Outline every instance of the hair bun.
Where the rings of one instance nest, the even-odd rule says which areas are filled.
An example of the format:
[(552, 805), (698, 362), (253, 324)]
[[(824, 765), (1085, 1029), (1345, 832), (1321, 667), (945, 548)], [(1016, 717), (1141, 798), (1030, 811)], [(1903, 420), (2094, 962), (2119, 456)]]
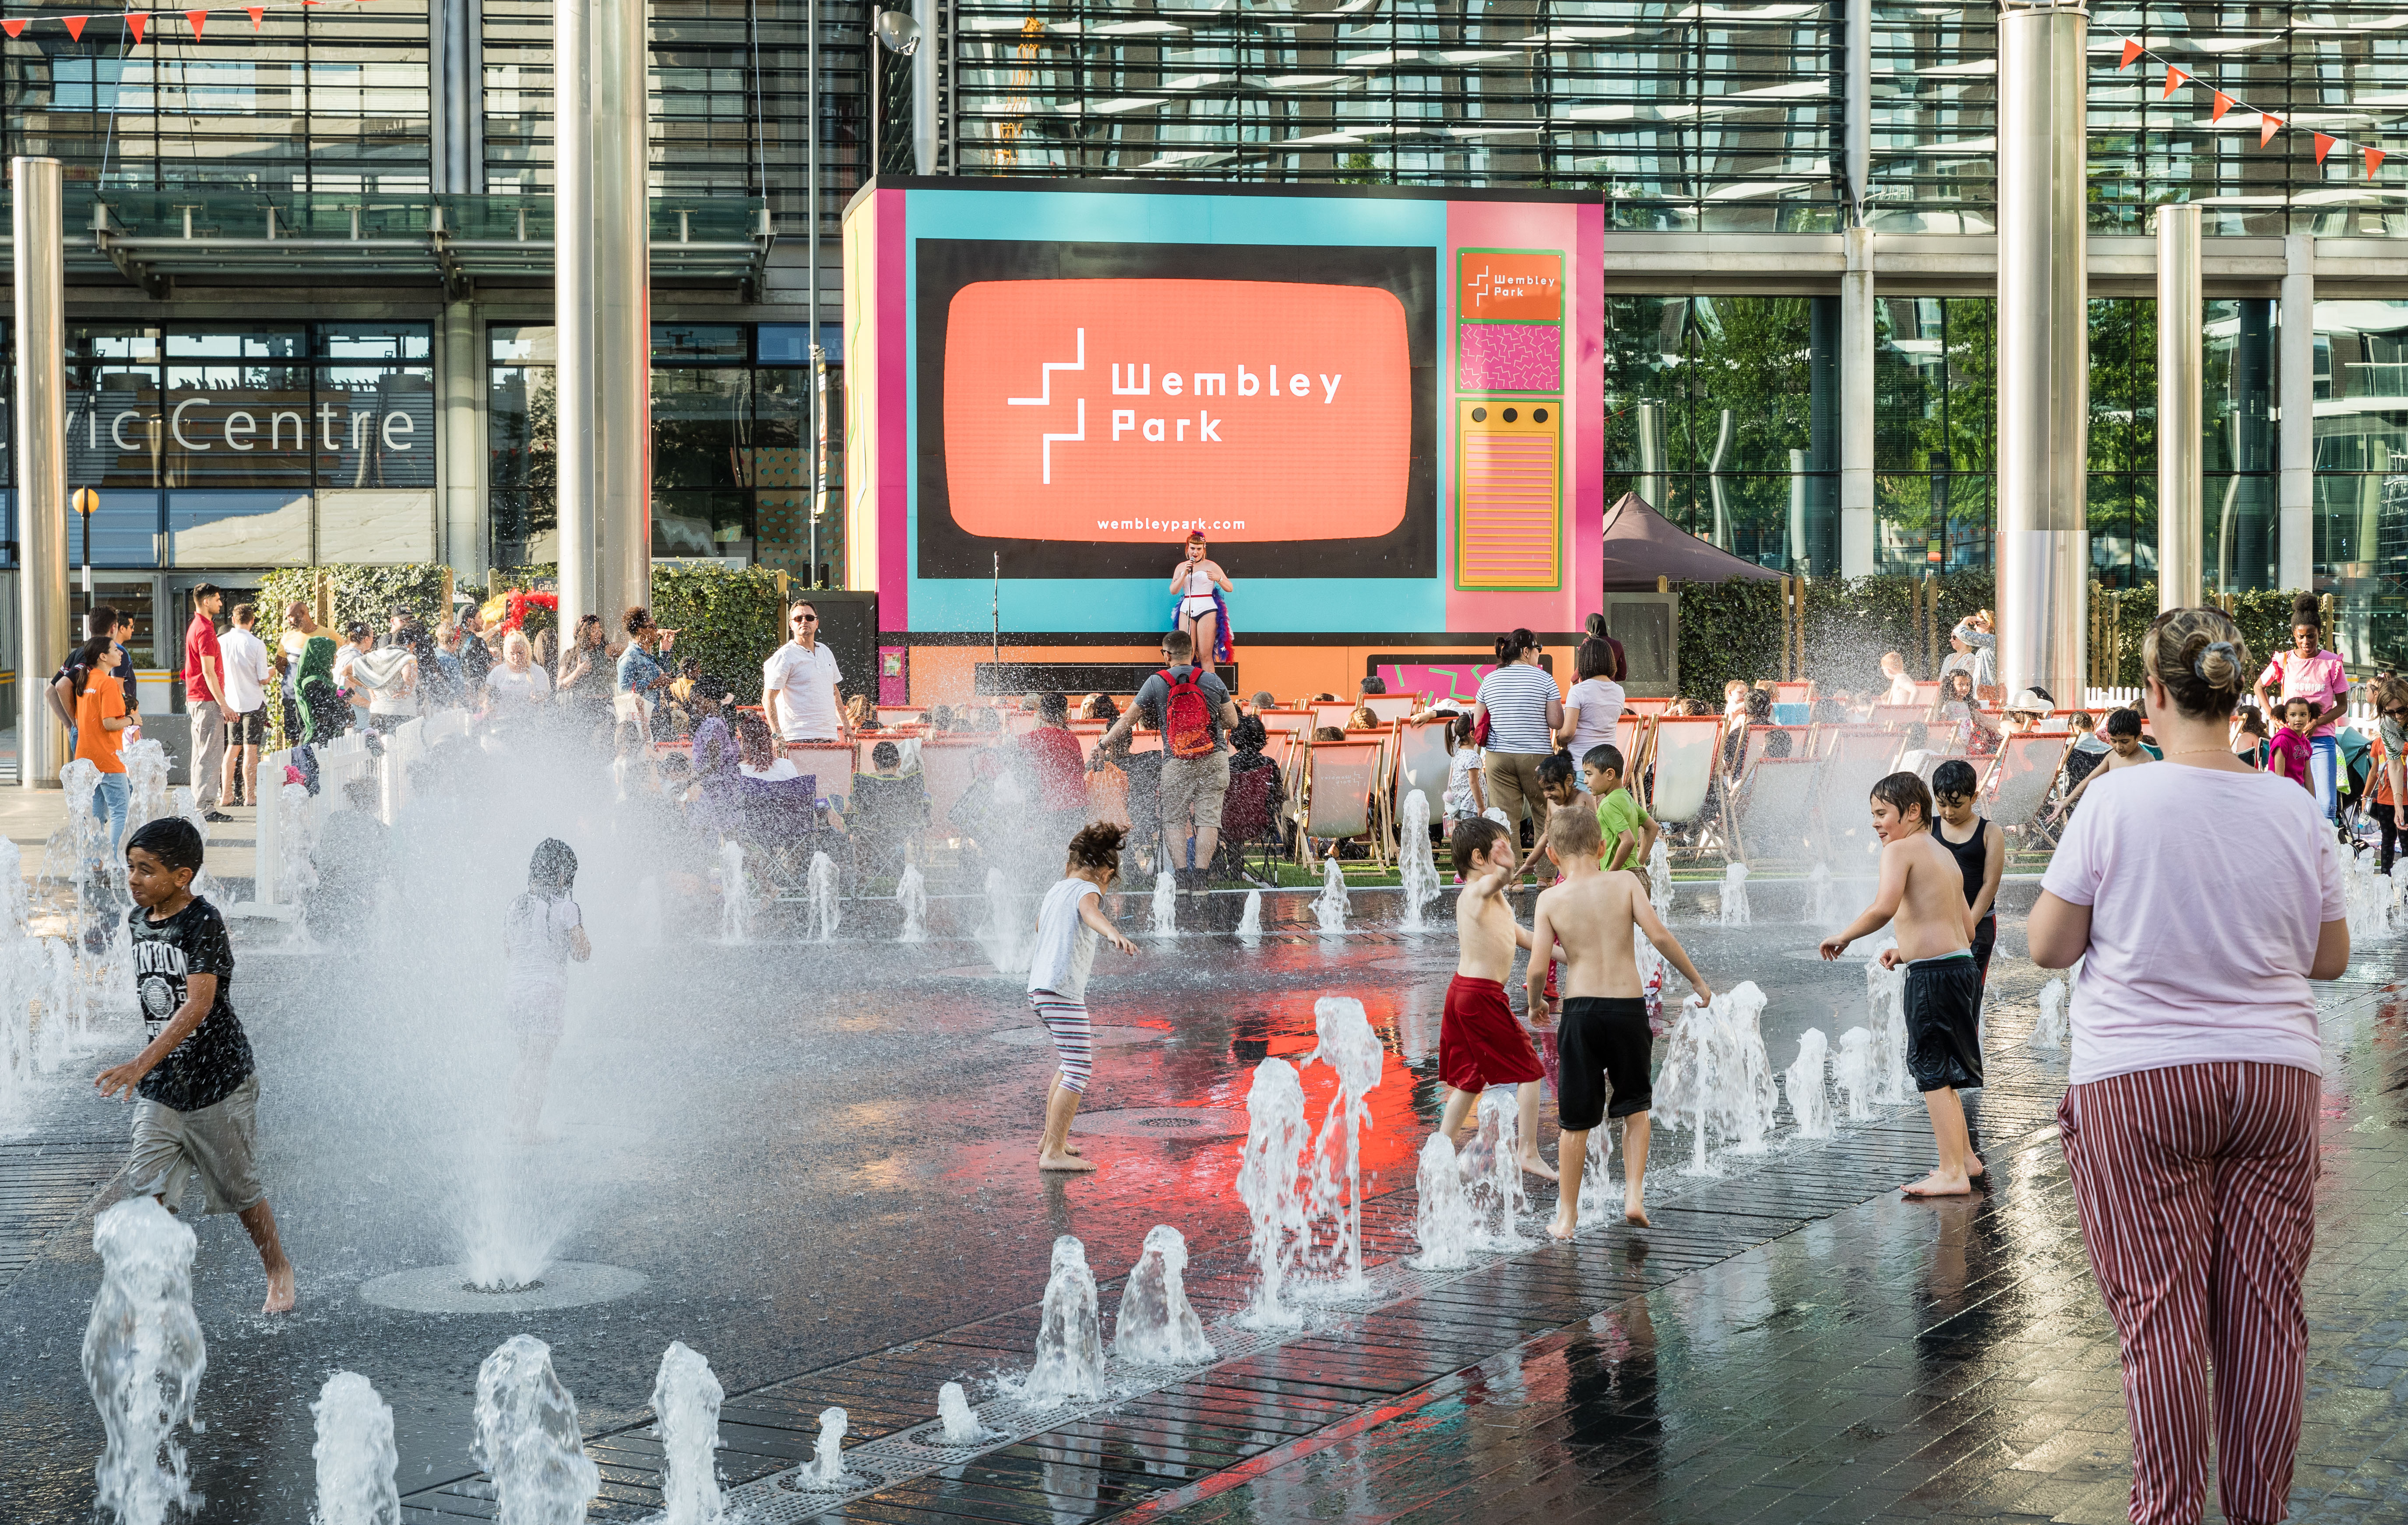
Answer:
[(2217, 690), (2238, 687), (2241, 667), (2236, 647), (2230, 641), (2215, 640), (2205, 644), (2195, 656), (2191, 665), (2194, 674)]
[(1606, 625), (1605, 618), (1601, 612), (1592, 612), (1585, 618), (1584, 626), (1589, 636), (1596, 639), (1607, 639)]

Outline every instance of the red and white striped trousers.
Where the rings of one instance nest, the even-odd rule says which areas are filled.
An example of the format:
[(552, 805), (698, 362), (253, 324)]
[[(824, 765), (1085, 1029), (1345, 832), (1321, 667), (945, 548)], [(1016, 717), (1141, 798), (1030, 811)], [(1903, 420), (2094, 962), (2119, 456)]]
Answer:
[(2197, 1525), (2203, 1512), (2212, 1369), (2219, 1502), (2231, 1525), (2259, 1525), (2283, 1520), (2300, 1432), (2307, 1331), (2300, 1289), (2313, 1242), (2319, 1075), (2302, 1069), (2258, 1062), (2224, 1062), (2154, 1069), (2070, 1087), (2057, 1116), (2090, 1261), (2118, 1334), (2134, 1451), (2131, 1525)]

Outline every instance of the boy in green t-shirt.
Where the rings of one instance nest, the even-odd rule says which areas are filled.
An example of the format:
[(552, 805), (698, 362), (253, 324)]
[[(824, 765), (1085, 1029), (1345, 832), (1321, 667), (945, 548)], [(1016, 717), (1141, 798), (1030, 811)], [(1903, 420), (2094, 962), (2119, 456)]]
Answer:
[(1600, 866), (1607, 870), (1627, 868), (1643, 877), (1658, 827), (1623, 784), (1625, 759), (1617, 748), (1609, 744), (1591, 749), (1582, 759), (1588, 791), (1598, 801), (1596, 812), (1603, 845)]

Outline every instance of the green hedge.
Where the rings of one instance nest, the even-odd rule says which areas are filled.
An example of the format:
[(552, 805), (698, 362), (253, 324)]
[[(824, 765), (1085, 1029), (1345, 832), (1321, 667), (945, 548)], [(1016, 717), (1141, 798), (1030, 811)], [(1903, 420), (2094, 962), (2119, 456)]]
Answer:
[[(1880, 685), (1879, 658), (1887, 650), (1900, 651), (1912, 674), (1928, 679), (1923, 638), (1913, 616), (1914, 578), (1812, 579), (1807, 595), (1807, 672), (1827, 686), (1856, 692)], [(1682, 694), (1719, 711), (1726, 682), (1777, 678), (1782, 670), (1782, 584), (1772, 582), (1674, 584), (1681, 596), (1679, 650)], [(2090, 588), (2096, 622), (2089, 639), (2106, 648), (2093, 655), (2113, 663), (2114, 677), (2103, 686), (2136, 687), (2141, 682), (2141, 641), (2158, 607), (2153, 581), (2129, 589)], [(2258, 666), (2289, 644), (2293, 591), (2261, 590), (2229, 596), (2227, 602)], [(1946, 654), (1946, 631), (1966, 615), (1995, 605), (1995, 578), (1987, 570), (1945, 574), (1936, 579), (1942, 658)]]
[(783, 640), (782, 601), (777, 569), (764, 567), (735, 568), (708, 565), (681, 565), (653, 568), (652, 614), (658, 626), (679, 631), (670, 654), (672, 660), (696, 659), (705, 676), (725, 684), (743, 705), (759, 703), (763, 662)]
[[(1807, 594), (1806, 671), (1829, 686), (1856, 691), (1881, 685), (1879, 657), (1892, 649), (1905, 655), (1909, 671), (1927, 678), (1924, 641), (1915, 623), (1912, 601), (1920, 581), (1895, 576), (1811, 579)], [(1675, 583), (1680, 596), (1679, 656), (1682, 693), (1719, 712), (1725, 684), (1734, 679), (1751, 683), (1782, 675), (1782, 584), (1770, 580), (1719, 583)], [(1993, 602), (1995, 582), (1988, 572), (1959, 572), (1935, 579), (1942, 631)]]

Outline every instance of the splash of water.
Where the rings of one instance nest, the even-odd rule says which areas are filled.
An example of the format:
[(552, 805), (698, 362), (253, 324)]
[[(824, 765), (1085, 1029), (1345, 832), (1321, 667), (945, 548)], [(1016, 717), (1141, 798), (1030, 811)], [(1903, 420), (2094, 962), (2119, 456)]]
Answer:
[(1250, 1216), (1249, 1256), (1260, 1277), (1253, 1303), (1237, 1320), (1241, 1326), (1259, 1330), (1293, 1328), (1301, 1323), (1301, 1316), (1286, 1305), (1282, 1295), (1308, 1233), (1307, 1203), (1299, 1186), (1299, 1163), (1308, 1141), (1304, 1094), (1296, 1069), (1283, 1058), (1267, 1057), (1257, 1065), (1248, 1096), (1249, 1129), (1236, 1187)]
[(1883, 1105), (1896, 1105), (1914, 1099), (1906, 1069), (1906, 1032), (1903, 1007), (1905, 965), (1884, 969), (1879, 954), (1897, 945), (1894, 939), (1885, 938), (1873, 950), (1866, 971), (1869, 1014), (1872, 1027), (1873, 1100)]
[(1838, 1052), (1832, 1062), (1832, 1084), (1846, 1099), (1846, 1116), (1853, 1121), (1868, 1120), (1874, 1115), (1871, 1104), (1875, 1087), (1872, 1033), (1864, 1027), (1850, 1028), (1841, 1038)]
[(2393, 882), (2358, 852), (2343, 855), (2345, 919), (2353, 941), (2390, 934)]
[(1807, 891), (1803, 919), (1807, 925), (1820, 927), (1828, 925), (1837, 919), (1840, 911), (1830, 867), (1827, 862), (1818, 861), (1810, 870), (1807, 881)]
[(984, 885), (988, 908), (987, 919), (973, 934), (998, 971), (1007, 974), (1026, 973), (1034, 954), (1027, 944), (1020, 916), (1016, 915), (1008, 880), (1000, 869), (989, 868)]
[(1613, 1221), (1623, 1210), (1623, 1194), (1610, 1178), (1611, 1133), (1609, 1125), (1603, 1122), (1587, 1131), (1584, 1169), (1576, 1213), (1576, 1228), (1584, 1228)]
[(1050, 1408), (1068, 1403), (1097, 1400), (1105, 1396), (1104, 1358), (1100, 1335), (1097, 1290), (1081, 1239), (1064, 1234), (1054, 1241), (1051, 1272), (1043, 1297), (1035, 1366), (1018, 1394), (1025, 1405)]
[(1422, 1254), (1407, 1262), (1416, 1270), (1441, 1271), (1461, 1269), (1469, 1264), (1479, 1228), (1463, 1181), (1462, 1167), (1453, 1143), (1441, 1132), (1433, 1132), (1422, 1148), (1417, 1168), (1415, 1230)]
[(1740, 1154), (1760, 1153), (1774, 1116), (1778, 1097), (1761, 1039), (1759, 1018), (1767, 1000), (1754, 982), (1744, 982), (1705, 1005), (1686, 1004), (1673, 1030), (1655, 1094), (1654, 1115), (1664, 1128), (1688, 1128), (1692, 1134), (1692, 1158), (1686, 1173), (1708, 1175), (1720, 1173), (1707, 1159), (1711, 1135), (1717, 1135)]
[[(1338, 1072), (1339, 1089), (1313, 1142), (1309, 1184), (1312, 1219), (1336, 1218), (1336, 1235), (1316, 1266), (1339, 1291), (1353, 1293), (1362, 1288), (1359, 1149), (1360, 1131), (1371, 1122), (1367, 1095), (1378, 1086), (1384, 1065), (1385, 1053), (1359, 1001), (1347, 998), (1322, 998), (1315, 1002), (1317, 1046), (1305, 1062), (1326, 1062)], [(1339, 1177), (1338, 1157), (1343, 1149), (1343, 1180)]]
[(162, 741), (147, 739), (125, 745), (121, 751), (120, 759), (126, 769), (128, 787), (127, 833), (170, 813), (169, 762)]
[(1660, 918), (1669, 918), (1672, 911), (1674, 893), (1667, 839), (1659, 833), (1651, 850), (1648, 866), (1652, 905)]
[[(200, 837), (205, 844), (211, 839), (211, 825), (207, 818), (207, 813), (198, 804), (194, 789), (188, 785), (173, 790), (174, 813), (183, 817)], [(214, 881), (205, 869), (196, 871), (189, 886), (190, 893), (197, 898), (212, 894)]]
[(1749, 873), (1748, 866), (1742, 863), (1731, 863), (1727, 866), (1720, 900), (1720, 924), (1727, 927), (1745, 927), (1751, 925), (1751, 916), (1746, 883)]
[(798, 1480), (808, 1487), (827, 1489), (843, 1489), (850, 1480), (843, 1464), (841, 1444), (849, 1429), (849, 1415), (841, 1406), (829, 1406), (822, 1411), (814, 1442), (813, 1460), (801, 1467)]
[(723, 1518), (724, 1504), (715, 1469), (715, 1451), (719, 1444), (718, 1422), (724, 1391), (705, 1358), (681, 1342), (672, 1341), (663, 1355), (649, 1403), (657, 1417), (655, 1429), (663, 1446), (666, 1471), (662, 1489), (665, 1508), (658, 1525), (712, 1525)]
[(1167, 868), (1157, 872), (1151, 899), (1149, 933), (1156, 937), (1176, 937), (1177, 885), (1175, 873)]
[(1509, 1085), (1489, 1087), (1482, 1093), (1477, 1108), (1478, 1132), (1465, 1152), (1464, 1167), (1482, 1248), (1509, 1253), (1528, 1246), (1532, 1242), (1519, 1230), (1519, 1220), (1529, 1209), (1520, 1156), (1518, 1087)]
[(1236, 930), (1240, 938), (1253, 939), (1261, 936), (1262, 899), (1260, 888), (1251, 888), (1248, 892), (1243, 904), (1240, 918)]
[(1326, 935), (1337, 935), (1345, 932), (1349, 908), (1349, 893), (1338, 857), (1334, 852), (1326, 857), (1323, 892), (1312, 903), (1320, 932)]
[(2032, 1049), (2043, 1052), (2062, 1051), (2067, 1034), (2066, 1006), (2067, 985), (2063, 977), (2052, 977), (2042, 988), (2038, 995), (2039, 1014), (2028, 1042)]
[(529, 1334), (512, 1336), (484, 1360), (478, 1373), (474, 1416), (476, 1437), (471, 1455), (494, 1480), (497, 1525), (582, 1525), (587, 1503), (601, 1485), (598, 1468), (583, 1452), (575, 1401), (552, 1370), (548, 1345)]
[(1146, 1365), (1198, 1364), (1215, 1360), (1218, 1354), (1204, 1335), (1202, 1324), (1184, 1293), (1183, 1274), (1188, 1259), (1187, 1244), (1178, 1229), (1157, 1224), (1145, 1236), (1139, 1259), (1126, 1279), (1116, 1319), (1113, 1350), (1122, 1360)]
[(280, 868), (280, 892), (294, 911), (287, 944), (302, 949), (314, 945), (307, 926), (310, 894), (320, 884), (314, 859), (317, 814), (307, 788), (299, 784), (286, 784), (277, 792), (276, 802)]
[(1417, 789), (1407, 792), (1402, 809), (1399, 864), (1404, 911), (1400, 926), (1407, 932), (1424, 929), (1424, 910), (1439, 896), (1440, 885), (1430, 838), (1429, 807), (1426, 794)]
[(924, 942), (928, 936), (926, 927), (927, 896), (924, 878), (916, 866), (906, 865), (898, 880), (896, 898), (902, 911), (903, 928), (896, 941), (908, 943)]
[(943, 1425), (943, 1438), (946, 1444), (955, 1446), (982, 1445), (994, 1434), (981, 1423), (968, 1402), (961, 1383), (949, 1381), (941, 1385), (939, 1395), (939, 1413)]
[(395, 1475), (398, 1462), (392, 1411), (365, 1375), (344, 1370), (329, 1378), (310, 1408), (315, 1420), (314, 1457), (317, 1503), (309, 1525), (398, 1525), (400, 1507)]
[(104, 830), (93, 811), (99, 773), (96, 766), (85, 759), (73, 759), (61, 770), (61, 784), (67, 807), (67, 849), (71, 856), (71, 879), (79, 928), (88, 926), (99, 909), (96, 880), (106, 885), (108, 870)]
[(1651, 1032), (1660, 1031), (1662, 993), (1670, 976), (1670, 964), (1650, 940), (1644, 929), (1634, 925), (1632, 931), (1634, 968), (1638, 976)]
[(723, 841), (720, 851), (721, 864), (722, 919), (721, 941), (728, 944), (742, 944), (751, 942), (755, 910), (755, 899), (746, 867), (742, 845), (732, 838)]
[(1826, 1074), (1828, 1040), (1822, 1029), (1810, 1028), (1801, 1034), (1797, 1058), (1784, 1074), (1786, 1094), (1799, 1137), (1821, 1138), (1832, 1136), (1834, 1129)]
[(838, 871), (830, 856), (823, 850), (814, 853), (808, 871), (807, 887), (808, 903), (818, 941), (824, 942), (832, 940), (838, 926), (840, 913)]
[(196, 1510), (201, 1501), (190, 1489), (185, 1454), (176, 1431), (192, 1425), (194, 1402), (207, 1361), (206, 1345), (191, 1302), (191, 1269), (196, 1243), (194, 1233), (151, 1198), (145, 1195), (117, 1203), (95, 1218), (93, 1240), (105, 1270), (81, 1347), (82, 1371), (107, 1432), (106, 1450), (97, 1469), (97, 1507), (113, 1512), (121, 1525), (164, 1525), (172, 1510)]

